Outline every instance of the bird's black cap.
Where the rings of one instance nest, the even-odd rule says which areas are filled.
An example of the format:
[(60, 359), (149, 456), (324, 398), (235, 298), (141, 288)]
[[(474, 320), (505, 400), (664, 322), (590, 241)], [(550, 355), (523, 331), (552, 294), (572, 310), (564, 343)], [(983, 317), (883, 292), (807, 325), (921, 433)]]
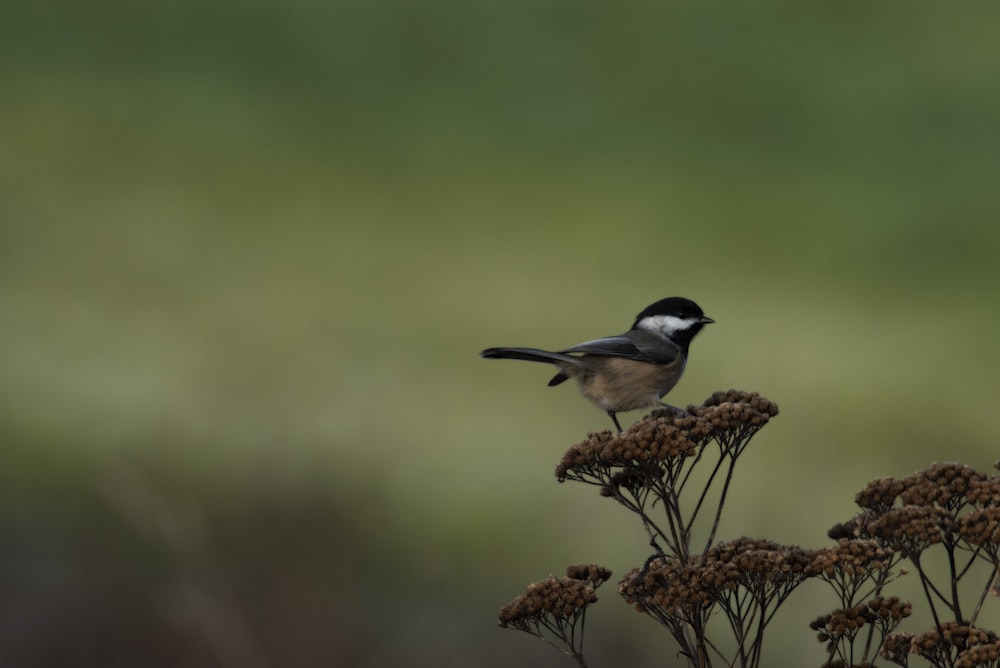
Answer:
[[(679, 318), (705, 318), (704, 312), (695, 302), (689, 299), (681, 297), (671, 297), (662, 299), (647, 307), (636, 316), (635, 324), (650, 316), (665, 315), (675, 316)], [(711, 319), (706, 319), (707, 322), (711, 322)]]

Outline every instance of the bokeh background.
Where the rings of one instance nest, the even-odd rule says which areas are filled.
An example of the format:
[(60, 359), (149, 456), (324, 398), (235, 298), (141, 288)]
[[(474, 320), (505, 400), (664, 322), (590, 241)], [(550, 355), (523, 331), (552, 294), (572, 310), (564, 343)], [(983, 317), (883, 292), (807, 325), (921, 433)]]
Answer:
[[(548, 368), (480, 360), (478, 350), (493, 345), (561, 346), (622, 331), (645, 304), (675, 293), (696, 299), (717, 322), (696, 339), (687, 375), (670, 399), (683, 406), (730, 387), (762, 392), (782, 408), (742, 460), (721, 532), (818, 547), (830, 525), (853, 515), (852, 494), (876, 475), (904, 475), (940, 459), (987, 469), (997, 457), (1000, 96), (996, 4), (958, 8), (931, 3), (535, 2), (381, 1), (7, 2), (1, 11), (0, 210), (0, 664), (7, 666), (547, 666), (563, 660), (535, 640), (496, 629), (496, 611), (527, 584), (576, 562), (600, 562), (620, 576), (647, 556), (641, 527), (590, 488), (555, 482), (552, 471), (566, 447), (610, 422), (568, 386), (547, 389)], [(653, 623), (627, 608), (609, 584), (587, 621), (591, 665), (680, 665), (675, 646)], [(820, 665), (826, 656), (805, 623), (835, 606), (819, 590), (795, 596), (779, 615), (764, 651), (783, 665)]]

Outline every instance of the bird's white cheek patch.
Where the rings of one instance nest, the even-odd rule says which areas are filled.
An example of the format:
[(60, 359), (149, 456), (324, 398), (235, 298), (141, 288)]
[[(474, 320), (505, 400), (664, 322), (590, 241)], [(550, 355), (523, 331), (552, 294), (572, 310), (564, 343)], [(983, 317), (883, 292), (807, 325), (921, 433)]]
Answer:
[(638, 324), (639, 328), (668, 337), (677, 332), (684, 331), (690, 328), (699, 321), (693, 318), (681, 318), (670, 315), (658, 315), (644, 318)]

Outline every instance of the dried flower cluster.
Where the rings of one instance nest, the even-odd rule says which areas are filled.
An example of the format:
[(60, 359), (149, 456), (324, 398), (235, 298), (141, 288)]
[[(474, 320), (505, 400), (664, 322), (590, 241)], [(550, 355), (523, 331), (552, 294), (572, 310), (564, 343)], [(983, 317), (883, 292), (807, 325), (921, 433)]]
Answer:
[[(825, 668), (873, 667), (879, 659), (906, 667), (918, 659), (938, 668), (1000, 667), (1000, 637), (975, 625), (988, 594), (1000, 592), (1000, 478), (960, 464), (938, 463), (904, 478), (880, 477), (867, 484), (854, 497), (861, 512), (828, 532), (835, 544), (814, 551), (749, 537), (716, 543), (715, 537), (737, 459), (755, 434), (779, 412), (774, 404), (758, 394), (732, 390), (713, 394), (701, 406), (689, 406), (685, 412), (657, 410), (619, 435), (599, 431), (567, 450), (556, 470), (556, 479), (588, 483), (639, 516), (654, 551), (642, 567), (631, 569), (619, 583), (618, 593), (637, 610), (667, 628), (692, 666), (708, 667), (716, 657), (723, 665), (760, 667), (764, 630), (776, 611), (798, 585), (811, 577), (828, 584), (839, 600), (839, 607), (809, 624), (828, 651)], [(582, 665), (582, 634), (585, 611), (597, 598), (594, 590), (610, 577), (610, 572), (596, 565), (570, 566), (566, 578), (551, 577), (534, 584), (500, 611), (500, 626), (528, 632), (556, 645)], [(912, 604), (883, 592), (887, 585), (909, 570), (900, 566), (906, 559), (919, 577), (934, 625), (930, 631), (914, 635), (897, 629), (913, 612)], [(961, 601), (959, 583), (982, 578), (977, 601)], [(727, 624), (732, 640), (723, 643), (708, 635)], [(924, 559), (929, 551), (945, 558)], [(694, 542), (701, 530), (708, 540)]]
[(912, 614), (912, 604), (907, 601), (902, 601), (896, 596), (887, 597), (877, 596), (868, 603), (869, 608), (873, 611), (877, 620), (884, 620), (892, 622), (898, 622)]
[(875, 540), (867, 539), (849, 540), (841, 537), (836, 545), (815, 551), (812, 566), (812, 575), (828, 583), (840, 597), (841, 604), (846, 607), (853, 601), (866, 597), (886, 584), (893, 576), (893, 568), (898, 560), (898, 554)]
[(960, 517), (956, 525), (956, 529), (960, 536), (970, 545), (981, 546), (985, 549), (994, 553), (1000, 543), (1000, 507), (995, 506), (977, 507)]
[(903, 481), (887, 476), (875, 479), (866, 484), (855, 496), (855, 502), (859, 507), (877, 514), (883, 513), (892, 508), (900, 494), (904, 490)]
[(972, 486), (978, 487), (986, 479), (985, 475), (968, 466), (955, 463), (935, 463), (931, 467), (907, 477), (901, 481), (903, 488), (899, 495), (900, 501), (905, 505), (936, 506), (951, 511), (959, 510), (966, 502), (966, 495)]
[(685, 563), (678, 558), (659, 556), (652, 559), (642, 568), (635, 568), (628, 572), (619, 584), (619, 594), (638, 611), (652, 615), (661, 623), (667, 624), (673, 616), (692, 623), (708, 612), (715, 601), (707, 588), (701, 585), (702, 578), (707, 572), (700, 558)]
[[(824, 643), (831, 660), (827, 665), (859, 665), (848, 657), (861, 656), (861, 665), (869, 665), (869, 660), (880, 654), (886, 656), (887, 652), (896, 654), (901, 651), (905, 655), (909, 650), (909, 645), (901, 650), (898, 646), (898, 639), (893, 633), (902, 620), (910, 616), (912, 612), (911, 604), (896, 597), (884, 597), (879, 595), (864, 603), (836, 610), (813, 621), (809, 627), (819, 632), (818, 640)], [(860, 646), (855, 647), (856, 640)]]
[(552, 576), (529, 585), (524, 592), (502, 608), (498, 614), (499, 626), (526, 632), (556, 646), (564, 653), (575, 658), (583, 665), (582, 650), (582, 628), (587, 608), (597, 600), (596, 589), (610, 578), (612, 571), (595, 564), (580, 564), (567, 567), (567, 577), (559, 578)]
[(883, 640), (882, 646), (879, 655), (891, 662), (904, 667), (908, 665), (913, 637), (913, 633), (897, 631), (886, 636)]
[[(916, 636), (889, 632), (883, 639), (880, 656), (898, 665), (907, 666), (910, 655), (919, 656), (933, 666), (969, 666), (990, 665), (997, 638), (990, 632), (975, 628), (975, 622), (1000, 568), (1000, 477), (987, 475), (968, 466), (954, 463), (937, 463), (923, 470), (902, 478), (883, 477), (869, 482), (854, 498), (862, 512), (847, 522), (834, 527), (829, 533), (843, 544), (875, 544), (889, 556), (890, 569), (895, 558), (906, 558), (913, 564), (920, 579), (935, 626), (931, 631)], [(961, 601), (959, 584), (963, 579), (981, 577), (980, 594), (972, 609)], [(924, 553), (931, 549), (944, 551), (946, 567), (944, 577), (927, 569)], [(830, 634), (831, 643), (842, 641)]]
[(875, 538), (895, 550), (901, 551), (904, 557), (918, 555), (930, 546), (941, 542), (945, 531), (950, 528), (951, 518), (947, 512), (935, 506), (904, 506), (897, 508), (893, 508), (878, 516), (874, 517), (863, 526), (865, 535)]
[[(732, 390), (715, 393), (699, 406), (689, 406), (687, 411), (657, 410), (617, 436), (609, 431), (594, 432), (566, 452), (555, 471), (558, 481), (577, 481), (598, 486), (601, 494), (617, 501), (639, 516), (655, 551), (642, 569), (634, 569), (621, 583), (620, 592), (629, 601), (672, 629), (684, 652), (702, 665), (707, 665), (707, 640), (704, 634), (707, 610), (715, 604), (734, 605), (732, 591), (747, 591), (759, 601), (760, 608), (775, 607), (803, 577), (810, 561), (802, 550), (745, 538), (714, 546), (714, 538), (737, 458), (753, 436), (778, 413), (777, 405), (756, 393)], [(590, 599), (580, 597), (577, 584), (552, 578), (536, 584), (501, 611), (501, 625), (528, 631), (540, 636), (543, 629), (559, 637), (575, 624), (574, 614), (585, 609)], [(707, 537), (700, 553), (691, 548), (697, 518), (710, 515), (711, 519), (702, 521)], [(744, 665), (751, 653), (759, 652), (759, 642), (740, 645)], [(691, 476), (695, 466), (708, 459), (705, 476)], [(591, 582), (591, 577), (570, 569), (570, 579)], [(762, 613), (754, 618), (762, 629), (771, 616)], [(714, 457), (705, 457), (715, 443)], [(572, 632), (568, 644), (574, 657)], [(576, 596), (567, 603), (566, 591)]]
[(956, 658), (955, 663), (955, 668), (1000, 668), (1000, 641), (995, 641), (971, 645), (966, 649), (960, 652)]
[[(573, 446), (565, 454), (554, 472), (559, 481), (577, 481), (598, 486), (602, 495), (613, 499), (638, 515), (657, 553), (686, 558), (691, 554), (690, 543), (694, 524), (703, 510), (709, 512), (709, 491), (719, 495), (705, 548), (711, 545), (728, 489), (736, 459), (756, 432), (778, 413), (777, 405), (756, 393), (731, 390), (715, 393), (700, 406), (689, 406), (687, 413), (670, 410), (655, 411), (619, 435), (607, 431), (590, 433), (587, 439)], [(717, 447), (707, 481), (699, 480), (699, 490), (685, 493), (693, 468), (705, 459), (713, 442)], [(660, 517), (653, 516), (650, 509), (658, 505), (665, 511)]]
[(809, 624), (810, 628), (820, 631), (818, 638), (820, 642), (828, 642), (828, 652), (833, 653), (836, 649), (836, 641), (845, 638), (853, 639), (859, 630), (874, 622), (875, 614), (868, 606), (863, 604), (844, 609), (839, 609), (818, 618)]
[(764, 539), (753, 539), (744, 537), (731, 541), (720, 543), (712, 547), (706, 555), (705, 562), (715, 573), (711, 583), (720, 594), (728, 592), (738, 586), (746, 589), (751, 596), (758, 599), (764, 607), (776, 597), (780, 597), (807, 577), (813, 571), (813, 553), (796, 546), (786, 546)]
[(512, 626), (517, 628), (533, 625), (538, 618), (546, 616), (569, 619), (580, 613), (597, 599), (593, 586), (586, 581), (569, 578), (558, 578), (551, 576), (543, 580), (530, 584), (523, 595), (516, 598), (502, 609), (499, 614), (499, 620), (502, 627)]
[(970, 666), (979, 666), (979, 663), (970, 663), (971, 659), (970, 650), (997, 644), (998, 638), (994, 632), (976, 628), (970, 624), (948, 621), (922, 634), (915, 635), (911, 642), (911, 653), (922, 657), (935, 666), (956, 666), (960, 656), (964, 664)]
[(996, 506), (1000, 505), (1000, 477), (994, 476), (990, 476), (980, 480), (975, 480), (970, 482), (969, 491), (965, 494), (968, 502), (982, 507), (987, 506)]
[(768, 540), (743, 537), (732, 541), (717, 544), (706, 553), (684, 562), (679, 559), (664, 556), (654, 557), (642, 568), (632, 569), (620, 583), (618, 592), (641, 611), (657, 608), (667, 615), (686, 610), (702, 610), (707, 606), (726, 602), (735, 590), (742, 587), (750, 597), (758, 599), (762, 605), (767, 605), (774, 595), (793, 587), (806, 578), (813, 568), (813, 553), (796, 546), (781, 545)]
[[(643, 568), (632, 569), (619, 583), (619, 592), (628, 602), (666, 627), (683, 646), (690, 642), (688, 636), (691, 629), (703, 628), (713, 610), (719, 608), (730, 623), (737, 638), (747, 639), (739, 649), (741, 663), (745, 665), (750, 658), (759, 656), (764, 629), (773, 612), (814, 569), (814, 553), (795, 546), (781, 545), (768, 540), (744, 537), (715, 545), (704, 554), (695, 556), (685, 561), (676, 557), (658, 556), (650, 559)], [(707, 647), (699, 646), (686, 648), (692, 656), (707, 654)]]
[(736, 441), (743, 443), (778, 413), (777, 405), (756, 393), (730, 390), (715, 393), (700, 406), (689, 406), (687, 415), (678, 416), (675, 412), (668, 410), (655, 411), (617, 436), (608, 431), (589, 433), (587, 439), (571, 447), (556, 468), (556, 479), (606, 484), (613, 468), (631, 466), (646, 462), (663, 462), (691, 456), (714, 438), (725, 445)]
[(595, 589), (612, 575), (609, 570), (594, 564), (571, 566), (567, 568), (567, 578), (557, 578), (552, 576), (529, 585), (524, 593), (503, 607), (498, 615), (501, 627), (514, 627), (525, 631), (524, 627), (532, 627), (539, 619), (549, 616), (553, 618), (571, 619), (583, 613), (588, 606), (597, 601)]
[(612, 574), (610, 570), (595, 564), (578, 564), (567, 567), (567, 578), (589, 582), (596, 588), (608, 580)]
[(858, 630), (869, 625), (881, 624), (894, 626), (904, 618), (909, 617), (912, 612), (911, 604), (896, 597), (888, 597), (877, 596), (865, 604), (861, 604), (848, 608), (836, 610), (815, 620), (810, 624), (810, 628), (821, 631), (818, 638), (822, 642), (847, 637), (853, 637)]
[(615, 468), (633, 466), (649, 462), (662, 462), (693, 455), (697, 444), (689, 438), (689, 430), (684, 429), (684, 423), (692, 419), (662, 415), (657, 417), (651, 415), (637, 423), (621, 434), (615, 435), (608, 431), (590, 433), (587, 439), (571, 447), (557, 466), (556, 477), (561, 481), (569, 479), (585, 482), (605, 483)]
[(713, 393), (701, 406), (688, 406), (688, 413), (711, 426), (714, 433), (755, 431), (767, 424), (770, 419), (778, 414), (778, 409), (776, 404), (755, 392), (746, 392), (734, 390)]

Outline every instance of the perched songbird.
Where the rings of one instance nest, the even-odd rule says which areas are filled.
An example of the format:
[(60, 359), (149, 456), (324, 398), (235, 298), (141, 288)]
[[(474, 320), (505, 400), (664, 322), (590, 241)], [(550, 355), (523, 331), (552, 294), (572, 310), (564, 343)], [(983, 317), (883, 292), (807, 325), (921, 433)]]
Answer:
[(552, 352), (530, 348), (488, 348), (480, 354), (486, 358), (516, 359), (553, 364), (560, 369), (548, 384), (553, 387), (573, 377), (578, 383), (582, 394), (608, 413), (618, 430), (622, 430), (615, 413), (655, 406), (677, 383), (684, 372), (690, 343), (703, 326), (713, 322), (694, 301), (680, 297), (670, 297), (652, 304), (639, 313), (630, 330), (620, 335), (591, 340), (563, 350)]

